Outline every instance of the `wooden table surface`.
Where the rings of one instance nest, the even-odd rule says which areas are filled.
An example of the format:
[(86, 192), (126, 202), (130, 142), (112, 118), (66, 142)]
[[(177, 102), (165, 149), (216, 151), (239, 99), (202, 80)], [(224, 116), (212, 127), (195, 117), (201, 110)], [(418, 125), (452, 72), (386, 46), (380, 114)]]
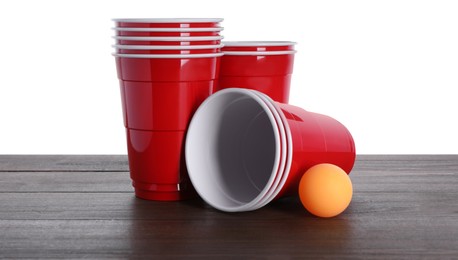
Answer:
[(130, 182), (126, 155), (0, 155), (0, 258), (51, 258), (58, 259), (81, 258), (97, 259), (116, 258), (193, 258), (223, 259), (282, 258), (397, 259), (458, 259), (458, 155), (358, 155), (355, 167), (351, 174), (354, 190), (353, 199), (349, 207), (343, 214), (331, 219), (320, 219), (307, 213), (297, 198), (287, 198), (276, 201), (256, 211), (230, 214), (214, 210), (199, 199), (179, 202), (154, 202), (135, 198)]

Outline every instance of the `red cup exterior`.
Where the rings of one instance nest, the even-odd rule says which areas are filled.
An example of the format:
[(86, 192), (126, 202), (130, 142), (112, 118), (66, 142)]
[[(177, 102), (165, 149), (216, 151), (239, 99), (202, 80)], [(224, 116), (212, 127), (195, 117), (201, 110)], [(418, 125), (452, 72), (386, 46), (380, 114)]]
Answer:
[(294, 54), (284, 54), (282, 55), (224, 55), (221, 60), (220, 76), (251, 76), (281, 76), (293, 73)]
[(185, 37), (204, 36), (219, 36), (220, 31), (210, 31), (182, 32), (155, 32), (133, 31), (124, 31), (118, 30), (116, 33), (117, 36), (131, 36), (138, 37), (136, 36), (157, 37)]
[(135, 191), (137, 197), (149, 200), (172, 201), (195, 197), (196, 195), (188, 176), (184, 158), (184, 145), (185, 131), (146, 131), (130, 129), (126, 129), (130, 174)]
[(275, 101), (283, 103), (288, 103), (289, 101), (290, 86), (291, 80), (291, 74), (286, 75), (276, 76), (244, 76), (240, 77), (232, 76), (220, 76), (218, 79), (218, 83), (216, 87), (214, 92), (227, 88), (242, 88), (256, 90), (261, 92), (267, 95)]
[(171, 131), (182, 131), (186, 130), (193, 114), (204, 100), (211, 95), (214, 83), (212, 79), (207, 81), (181, 82), (149, 82), (127, 81), (120, 81), (121, 94), (123, 109), (124, 124), (128, 128), (140, 130)]
[(137, 22), (116, 22), (116, 26), (118, 27), (139, 28), (204, 28), (219, 27), (219, 22), (171, 22), (159, 23)]
[(220, 53), (222, 49), (218, 48), (213, 48), (211, 49), (198, 49), (178, 50), (169, 49), (161, 50), (151, 50), (131, 49), (117, 49), (117, 53), (126, 54), (195, 54), (216, 53)]
[(220, 57), (185, 58), (132, 58), (116, 57), (117, 74), (120, 80), (133, 81), (153, 82), (160, 81), (207, 81), (217, 78)]
[(115, 43), (122, 45), (171, 45), (176, 46), (178, 45), (182, 46), (197, 45), (217, 45), (221, 44), (221, 40), (213, 40), (193, 41), (149, 41), (129, 40), (121, 40), (117, 39)]
[(283, 51), (294, 50), (294, 45), (286, 45), (284, 46), (224, 46), (222, 50), (223, 51), (238, 51), (236, 52), (243, 51), (251, 51), (249, 52), (258, 51), (262, 52), (267, 51)]
[(285, 116), (291, 132), (293, 151), (291, 168), (287, 179), (283, 188), (278, 195), (277, 198), (287, 195), (296, 194), (301, 177), (310, 167), (322, 163), (330, 163), (338, 166), (349, 174), (355, 162), (356, 154), (354, 141), (350, 133), (346, 127), (338, 121), (331, 117), (324, 115), (307, 111), (301, 108), (294, 106), (276, 102), (276, 104), (281, 110)]

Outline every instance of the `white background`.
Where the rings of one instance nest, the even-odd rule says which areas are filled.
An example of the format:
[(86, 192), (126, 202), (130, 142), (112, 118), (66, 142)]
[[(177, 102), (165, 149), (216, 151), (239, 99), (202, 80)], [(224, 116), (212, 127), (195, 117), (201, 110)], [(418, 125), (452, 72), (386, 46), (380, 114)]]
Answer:
[(225, 19), (222, 24), (225, 40), (288, 40), (298, 42), (292, 85), (290, 102), (311, 111), (327, 114), (341, 121), (353, 134), (359, 154), (458, 153), (457, 95), (458, 79), (458, 1), (408, 1), (402, 0), (364, 1), (276, 1), (256, 0), (234, 1), (203, 0), (181, 1), (172, 0), (152, 1), (97, 1), (1, 0), (0, 8), (0, 154), (126, 154), (125, 134), (122, 119), (120, 97), (114, 60), (110, 45), (114, 43), (111, 18), (128, 17), (220, 17)]

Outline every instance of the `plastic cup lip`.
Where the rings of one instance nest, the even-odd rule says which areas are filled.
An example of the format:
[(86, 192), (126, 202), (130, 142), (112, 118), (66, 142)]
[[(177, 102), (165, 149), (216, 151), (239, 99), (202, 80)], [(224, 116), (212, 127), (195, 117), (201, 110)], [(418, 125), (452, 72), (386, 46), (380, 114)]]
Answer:
[(218, 23), (223, 21), (225, 19), (221, 18), (115, 18), (111, 20), (115, 22), (128, 23)]
[(289, 46), (298, 44), (296, 42), (288, 41), (224, 41), (225, 46), (232, 47), (252, 47), (263, 46), (261, 47), (268, 46)]
[(282, 175), (279, 182), (272, 193), (265, 199), (263, 203), (259, 205), (259, 208), (263, 207), (275, 198), (279, 194), (287, 180), (291, 169), (293, 154), (293, 147), (292, 134), (286, 117), (282, 111), (275, 102), (266, 95), (265, 96), (269, 103), (270, 102), (280, 117), (282, 122), (285, 129), (285, 134), (287, 142), (286, 147), (286, 164)]
[(268, 103), (264, 101), (262, 97), (257, 92), (257, 91), (245, 89), (239, 89), (246, 93), (251, 92), (251, 97), (255, 99), (258, 103), (261, 102), (267, 106), (267, 110), (265, 111), (271, 121), (274, 132), (276, 139), (277, 147), (276, 153), (280, 156), (276, 156), (272, 174), (270, 176), (269, 180), (265, 186), (257, 196), (253, 200), (239, 208), (237, 211), (252, 210), (259, 209), (263, 202), (265, 198), (269, 193), (275, 185), (275, 183), (278, 178), (278, 174), (281, 169), (283, 163), (284, 166), (284, 150), (283, 146), (284, 142), (281, 140), (285, 138), (282, 134), (278, 119), (271, 108)]
[(130, 58), (151, 59), (181, 59), (202, 58), (212, 58), (219, 57), (223, 56), (223, 53), (215, 53), (193, 54), (128, 54), (112, 53), (113, 56), (121, 58)]
[(143, 28), (123, 27), (113, 27), (112, 30), (119, 31), (140, 32), (218, 32), (224, 30), (224, 27), (218, 27), (206, 28), (208, 27), (202, 28)]
[[(219, 91), (207, 98), (199, 107), (195, 113), (194, 116), (189, 125), (185, 146), (185, 157), (188, 167), (189, 177), (194, 186), (196, 191), (200, 196), (204, 200), (213, 207), (222, 211), (231, 212), (247, 211), (256, 209), (258, 209), (251, 204), (256, 204), (261, 199), (262, 199), (274, 182), (280, 161), (280, 138), (277, 126), (277, 124), (272, 112), (264, 101), (250, 90), (238, 88), (227, 88)], [(190, 160), (192, 154), (190, 142), (193, 140), (189, 137), (194, 134), (194, 128), (196, 124), (198, 124), (194, 118), (200, 115), (201, 111), (205, 109), (214, 99), (227, 93), (238, 93), (251, 98), (257, 102), (263, 109), (268, 117), (274, 131), (275, 141), (276, 144), (275, 159), (272, 172), (267, 183), (263, 189), (252, 201), (238, 206), (230, 207), (226, 207), (214, 204), (211, 199), (205, 197), (200, 189), (199, 185), (196, 185), (197, 181), (192, 173), (190, 166), (193, 165), (192, 160)], [(231, 198), (227, 199), (231, 201)]]
[(223, 36), (199, 36), (179, 37), (152, 37), (132, 36), (112, 36), (114, 39), (119, 40), (140, 41), (180, 41), (184, 42), (193, 41), (207, 41), (220, 40), (224, 38)]
[(256, 209), (264, 206), (274, 199), (276, 195), (279, 185), (283, 178), (286, 168), (288, 160), (291, 162), (290, 158), (288, 157), (292, 151), (291, 145), (288, 141), (289, 136), (287, 134), (285, 123), (274, 105), (273, 100), (268, 96), (258, 91), (253, 90), (253, 93), (259, 96), (265, 103), (269, 108), (273, 114), (275, 118), (277, 125), (279, 129), (281, 142), (281, 154), (280, 165), (277, 172), (274, 182), (271, 186), (268, 191), (265, 195), (256, 205)]
[[(289, 55), (294, 54), (298, 51), (293, 50), (289, 50), (287, 51), (224, 51), (222, 52), (226, 55), (245, 56), (264, 56), (283, 55)], [(227, 46), (226, 43), (225, 46)]]
[(140, 50), (183, 50), (202, 49), (213, 49), (220, 48), (224, 47), (224, 44), (214, 45), (118, 45), (116, 44), (111, 46), (115, 48), (115, 49), (119, 49)]
[(266, 185), (262, 191), (262, 195), (260, 194), (254, 199), (245, 205), (243, 207), (249, 210), (253, 210), (258, 209), (265, 205), (273, 199), (270, 199), (272, 193), (274, 193), (283, 174), (286, 161), (286, 157), (287, 145), (285, 133), (283, 123), (280, 118), (276, 110), (271, 103), (270, 103), (265, 99), (270, 97), (258, 91), (254, 90), (249, 90), (255, 95), (259, 97), (268, 107), (270, 112), (275, 119), (275, 123), (277, 127), (276, 131), (278, 131), (280, 139), (280, 158), (279, 163), (276, 170), (274, 178), (272, 183), (269, 182), (269, 185)]

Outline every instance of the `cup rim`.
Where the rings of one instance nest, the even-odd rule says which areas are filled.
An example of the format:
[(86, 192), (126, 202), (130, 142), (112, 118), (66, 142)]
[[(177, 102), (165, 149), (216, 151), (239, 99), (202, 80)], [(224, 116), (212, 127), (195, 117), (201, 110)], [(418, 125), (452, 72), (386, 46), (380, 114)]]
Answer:
[(292, 135), (290, 127), (286, 117), (283, 112), (278, 106), (276, 102), (274, 101), (268, 96), (264, 94), (264, 99), (269, 102), (276, 111), (277, 112), (284, 127), (286, 142), (286, 159), (285, 164), (284, 171), (279, 181), (273, 191), (259, 206), (260, 208), (266, 205), (270, 202), (277, 197), (277, 196), (282, 190), (288, 178), (291, 169), (293, 154), (293, 146)]
[[(294, 50), (288, 50), (286, 51), (223, 51), (224, 55), (228, 55), (247, 56), (263, 56), (282, 55), (287, 55), (294, 54), (298, 51)], [(225, 46), (227, 46), (226, 43)]]
[(215, 27), (207, 28), (209, 27), (199, 28), (144, 28), (124, 27), (113, 27), (111, 29), (116, 31), (120, 31), (141, 32), (218, 32), (224, 30), (224, 27)]
[(201, 58), (210, 58), (219, 57), (223, 56), (223, 53), (214, 53), (192, 54), (128, 54), (112, 53), (113, 56), (121, 58), (130, 58), (151, 59), (180, 59)]
[[(193, 130), (196, 124), (197, 124), (195, 118), (199, 116), (203, 109), (207, 107), (209, 103), (213, 102), (213, 99), (217, 98), (222, 95), (226, 95), (226, 93), (237, 93), (250, 98), (256, 102), (259, 106), (263, 108), (273, 128), (274, 135), (277, 146), (275, 152), (275, 159), (272, 171), (264, 188), (258, 192), (260, 193), (254, 197), (253, 200), (244, 204), (230, 207), (215, 204), (212, 200), (202, 195), (199, 185), (195, 185), (194, 175), (189, 172), (189, 177), (195, 188), (197, 193), (210, 205), (217, 209), (228, 212), (234, 212), (254, 210), (258, 208), (257, 205), (271, 188), (276, 176), (280, 162), (281, 154), (280, 156), (281, 148), (277, 145), (281, 145), (279, 129), (277, 127), (277, 123), (272, 112), (264, 101), (260, 97), (250, 90), (238, 88), (230, 88), (218, 91), (205, 100), (196, 111), (190, 123), (188, 133), (187, 135), (190, 136), (194, 134)], [(185, 143), (185, 159), (188, 164), (191, 152), (190, 143), (192, 139), (188, 137)]]
[[(277, 125), (280, 135), (281, 148), (280, 155), (280, 162), (279, 167), (276, 174), (275, 179), (271, 186), (267, 192), (255, 205), (255, 209), (261, 208), (267, 204), (275, 198), (278, 192), (280, 183), (281, 183), (284, 177), (286, 169), (291, 158), (292, 150), (292, 145), (289, 141), (291, 137), (286, 129), (285, 122), (277, 109), (274, 104), (274, 101), (267, 95), (261, 92), (254, 90), (252, 90), (255, 95), (259, 96), (270, 109), (276, 121)], [(284, 186), (282, 185), (280, 188)]]
[(132, 23), (216, 23), (221, 22), (225, 19), (221, 18), (114, 18), (111, 20), (115, 22)]
[(184, 42), (193, 41), (208, 41), (221, 40), (225, 37), (221, 36), (199, 36), (179, 37), (152, 37), (132, 36), (112, 36), (114, 39), (119, 40), (140, 41), (180, 41)]
[(224, 44), (214, 45), (122, 45), (116, 44), (111, 46), (115, 48), (115, 49), (119, 49), (140, 50), (186, 50), (205, 49), (214, 49), (221, 48), (225, 45)]
[(224, 41), (224, 44), (228, 47), (247, 47), (266, 46), (289, 46), (298, 44), (296, 42), (288, 41)]

